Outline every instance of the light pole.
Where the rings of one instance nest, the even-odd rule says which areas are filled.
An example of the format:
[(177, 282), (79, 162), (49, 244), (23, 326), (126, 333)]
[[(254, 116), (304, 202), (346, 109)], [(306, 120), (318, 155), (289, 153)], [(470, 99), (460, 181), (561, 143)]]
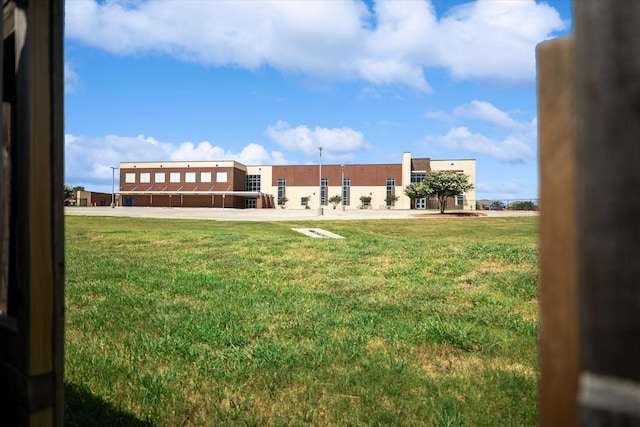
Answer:
[(115, 208), (115, 192), (114, 188), (115, 180), (115, 170), (119, 168), (115, 167), (110, 167), (112, 170), (112, 198), (111, 207), (114, 208)]
[(345, 195), (344, 176), (344, 169), (345, 165), (343, 163), (341, 166), (341, 200), (342, 210), (345, 211)]
[(324, 147), (320, 146), (318, 147), (319, 151), (319, 200), (318, 215), (323, 215), (323, 209), (321, 204), (322, 200), (322, 154), (323, 148)]

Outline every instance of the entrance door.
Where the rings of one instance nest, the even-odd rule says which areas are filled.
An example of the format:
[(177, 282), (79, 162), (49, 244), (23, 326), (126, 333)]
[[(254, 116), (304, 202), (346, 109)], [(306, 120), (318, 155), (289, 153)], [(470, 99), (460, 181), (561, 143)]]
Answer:
[(250, 209), (254, 209), (257, 207), (257, 203), (255, 198), (247, 198), (249, 199), (245, 199), (245, 208)]
[(426, 209), (426, 198), (419, 198), (421, 199), (416, 199), (415, 204), (415, 209)]

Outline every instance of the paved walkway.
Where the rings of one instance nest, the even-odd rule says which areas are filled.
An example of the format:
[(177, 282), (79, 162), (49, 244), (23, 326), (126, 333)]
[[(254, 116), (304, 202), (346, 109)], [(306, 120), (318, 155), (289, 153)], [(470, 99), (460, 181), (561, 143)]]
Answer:
[[(430, 217), (437, 218), (441, 215), (434, 211), (390, 209), (386, 210), (374, 210), (352, 209), (344, 211), (339, 209), (325, 208), (322, 215), (318, 215), (317, 209), (304, 210), (282, 209), (259, 209), (183, 208), (131, 207), (65, 207), (65, 215), (137, 217), (160, 218), (199, 219), (225, 221), (280, 221), (337, 220), (388, 219), (429, 218)], [(492, 217), (519, 216), (533, 216), (538, 214), (537, 212), (523, 211), (482, 211), (482, 214)]]

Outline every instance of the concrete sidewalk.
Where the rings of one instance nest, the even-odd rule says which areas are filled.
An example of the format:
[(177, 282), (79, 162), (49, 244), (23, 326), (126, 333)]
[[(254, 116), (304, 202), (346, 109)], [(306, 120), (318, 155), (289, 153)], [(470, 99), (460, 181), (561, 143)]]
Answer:
[[(153, 218), (201, 219), (206, 220), (231, 221), (306, 221), (329, 220), (365, 220), (386, 219), (437, 218), (441, 215), (437, 211), (386, 209), (379, 210), (371, 209), (351, 209), (344, 211), (339, 209), (325, 208), (322, 215), (318, 215), (317, 209), (302, 210), (280, 209), (184, 208), (132, 207), (65, 207), (65, 215), (96, 216), (107, 216)], [(492, 217), (521, 216), (534, 216), (539, 212), (519, 211), (478, 211), (481, 215)]]

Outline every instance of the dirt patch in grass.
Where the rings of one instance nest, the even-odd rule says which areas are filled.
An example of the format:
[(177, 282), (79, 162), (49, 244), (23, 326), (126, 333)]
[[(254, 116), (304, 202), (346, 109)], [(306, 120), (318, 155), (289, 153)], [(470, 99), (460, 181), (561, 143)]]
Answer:
[(378, 337), (373, 337), (367, 341), (366, 347), (369, 352), (372, 353), (377, 353), (385, 350), (386, 348), (386, 344), (384, 340), (382, 338)]
[(417, 354), (413, 354), (417, 364), (421, 369), (430, 374), (444, 374), (451, 375), (472, 376), (489, 369), (501, 370), (519, 374), (531, 378), (537, 377), (538, 374), (534, 367), (526, 366), (522, 364), (509, 362), (499, 358), (488, 359), (471, 354), (464, 353), (443, 349), (432, 349), (425, 349), (424, 353)]

